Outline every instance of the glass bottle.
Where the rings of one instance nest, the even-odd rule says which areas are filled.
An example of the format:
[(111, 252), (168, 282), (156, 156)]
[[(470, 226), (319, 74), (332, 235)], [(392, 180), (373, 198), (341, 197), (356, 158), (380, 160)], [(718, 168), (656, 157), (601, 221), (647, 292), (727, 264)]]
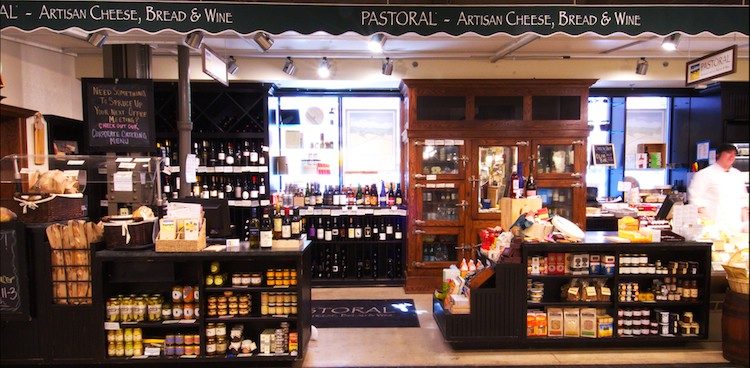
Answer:
[(284, 216), (282, 220), (282, 224), (281, 237), (283, 239), (290, 239), (292, 236), (291, 224), (292, 224), (290, 212), (290, 208), (288, 207), (284, 207)]
[(261, 225), (257, 215), (257, 208), (253, 206), (251, 213), (251, 217), (249, 220), (247, 233), (248, 237), (249, 247), (252, 249), (256, 249), (260, 247), (260, 229)]
[(269, 211), (270, 207), (266, 207), (263, 214), (263, 218), (261, 222), (260, 233), (260, 248), (268, 248), (272, 247), (273, 233), (273, 225), (270, 217), (269, 216)]
[(533, 197), (537, 195), (537, 187), (533, 174), (533, 162), (531, 162), (530, 165), (530, 172), (528, 180), (526, 180), (525, 187), (525, 193), (526, 197)]
[(403, 196), (400, 183), (397, 183), (397, 187), (395, 193), (395, 203), (396, 205), (400, 205), (403, 204)]

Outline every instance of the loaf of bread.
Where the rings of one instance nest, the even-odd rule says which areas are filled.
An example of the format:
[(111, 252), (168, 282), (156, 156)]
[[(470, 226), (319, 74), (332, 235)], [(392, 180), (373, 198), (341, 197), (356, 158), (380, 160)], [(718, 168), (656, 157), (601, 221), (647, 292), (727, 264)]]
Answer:
[(57, 169), (55, 170), (50, 170), (40, 175), (37, 173), (31, 175), (30, 180), (31, 185), (30, 190), (31, 193), (70, 194), (78, 193), (78, 186), (77, 179), (69, 176), (64, 175), (62, 171)]
[(0, 222), (7, 222), (15, 220), (17, 216), (14, 212), (4, 207), (0, 207)]

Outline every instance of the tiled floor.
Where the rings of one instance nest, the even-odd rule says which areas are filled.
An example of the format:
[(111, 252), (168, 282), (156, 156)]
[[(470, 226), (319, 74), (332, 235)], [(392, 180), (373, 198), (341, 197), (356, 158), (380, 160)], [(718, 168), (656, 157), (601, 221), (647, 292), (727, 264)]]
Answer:
[(432, 315), (432, 300), (430, 294), (405, 294), (401, 287), (369, 287), (365, 288), (313, 288), (312, 299), (368, 299), (409, 298), (414, 299), (419, 316), (421, 328), (335, 328), (317, 329), (317, 339), (310, 342), (302, 367), (420, 366), (451, 365), (481, 366), (486, 365), (531, 365), (542, 366), (603, 363), (612, 364), (718, 363), (727, 362), (722, 356), (721, 344), (717, 342), (692, 343), (681, 347), (661, 348), (657, 347), (579, 350), (549, 349), (455, 350), (445, 343)]

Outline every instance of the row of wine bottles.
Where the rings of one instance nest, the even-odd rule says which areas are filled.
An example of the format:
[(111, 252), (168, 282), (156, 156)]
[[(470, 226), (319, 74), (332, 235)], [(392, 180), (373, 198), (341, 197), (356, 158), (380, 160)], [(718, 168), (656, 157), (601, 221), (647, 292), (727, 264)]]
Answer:
[(270, 242), (275, 239), (298, 239), (304, 233), (309, 240), (334, 241), (346, 240), (355, 241), (380, 241), (399, 240), (403, 239), (403, 216), (389, 215), (382, 215), (376, 216), (372, 214), (356, 215), (303, 215), (299, 207), (282, 206), (278, 205), (262, 207), (262, 217), (258, 216), (259, 209), (255, 207), (251, 208), (251, 216), (244, 221), (243, 240), (248, 241), (251, 248), (256, 248), (270, 246)]
[[(191, 153), (194, 154), (197, 160), (197, 166), (215, 167), (218, 166), (262, 166), (267, 165), (268, 158), (267, 157), (268, 147), (264, 146), (252, 139), (238, 140), (232, 140), (223, 139), (219, 140), (202, 140), (193, 142)], [(166, 166), (178, 165), (178, 148), (177, 144), (169, 139), (157, 142), (157, 148), (158, 152)]]
[(379, 194), (376, 183), (363, 185), (359, 184), (346, 187), (341, 186), (327, 185), (321, 190), (320, 182), (307, 183), (304, 188), (300, 187), (295, 184), (289, 184), (285, 187), (284, 192), (285, 198), (293, 197), (302, 198), (305, 205), (312, 206), (320, 205), (337, 206), (348, 206), (346, 205), (385, 207), (405, 204), (403, 194), (400, 183), (390, 183), (386, 186), (385, 182), (381, 180), (381, 186)]
[(402, 248), (401, 244), (392, 246), (352, 247), (343, 244), (339, 245), (327, 244), (316, 244), (311, 267), (313, 279), (340, 279), (355, 278), (359, 279), (368, 278), (376, 279), (381, 278), (393, 279), (402, 277), (403, 265)]

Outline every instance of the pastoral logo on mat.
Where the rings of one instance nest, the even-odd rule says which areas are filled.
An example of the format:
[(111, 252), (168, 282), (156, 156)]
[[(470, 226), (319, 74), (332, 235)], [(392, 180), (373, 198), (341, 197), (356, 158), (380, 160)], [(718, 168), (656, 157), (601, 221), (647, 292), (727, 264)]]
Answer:
[(312, 308), (312, 314), (318, 317), (391, 317), (395, 315), (409, 312), (410, 308), (413, 309), (413, 304), (404, 302), (387, 305), (377, 306), (340, 306), (328, 307), (324, 306)]

